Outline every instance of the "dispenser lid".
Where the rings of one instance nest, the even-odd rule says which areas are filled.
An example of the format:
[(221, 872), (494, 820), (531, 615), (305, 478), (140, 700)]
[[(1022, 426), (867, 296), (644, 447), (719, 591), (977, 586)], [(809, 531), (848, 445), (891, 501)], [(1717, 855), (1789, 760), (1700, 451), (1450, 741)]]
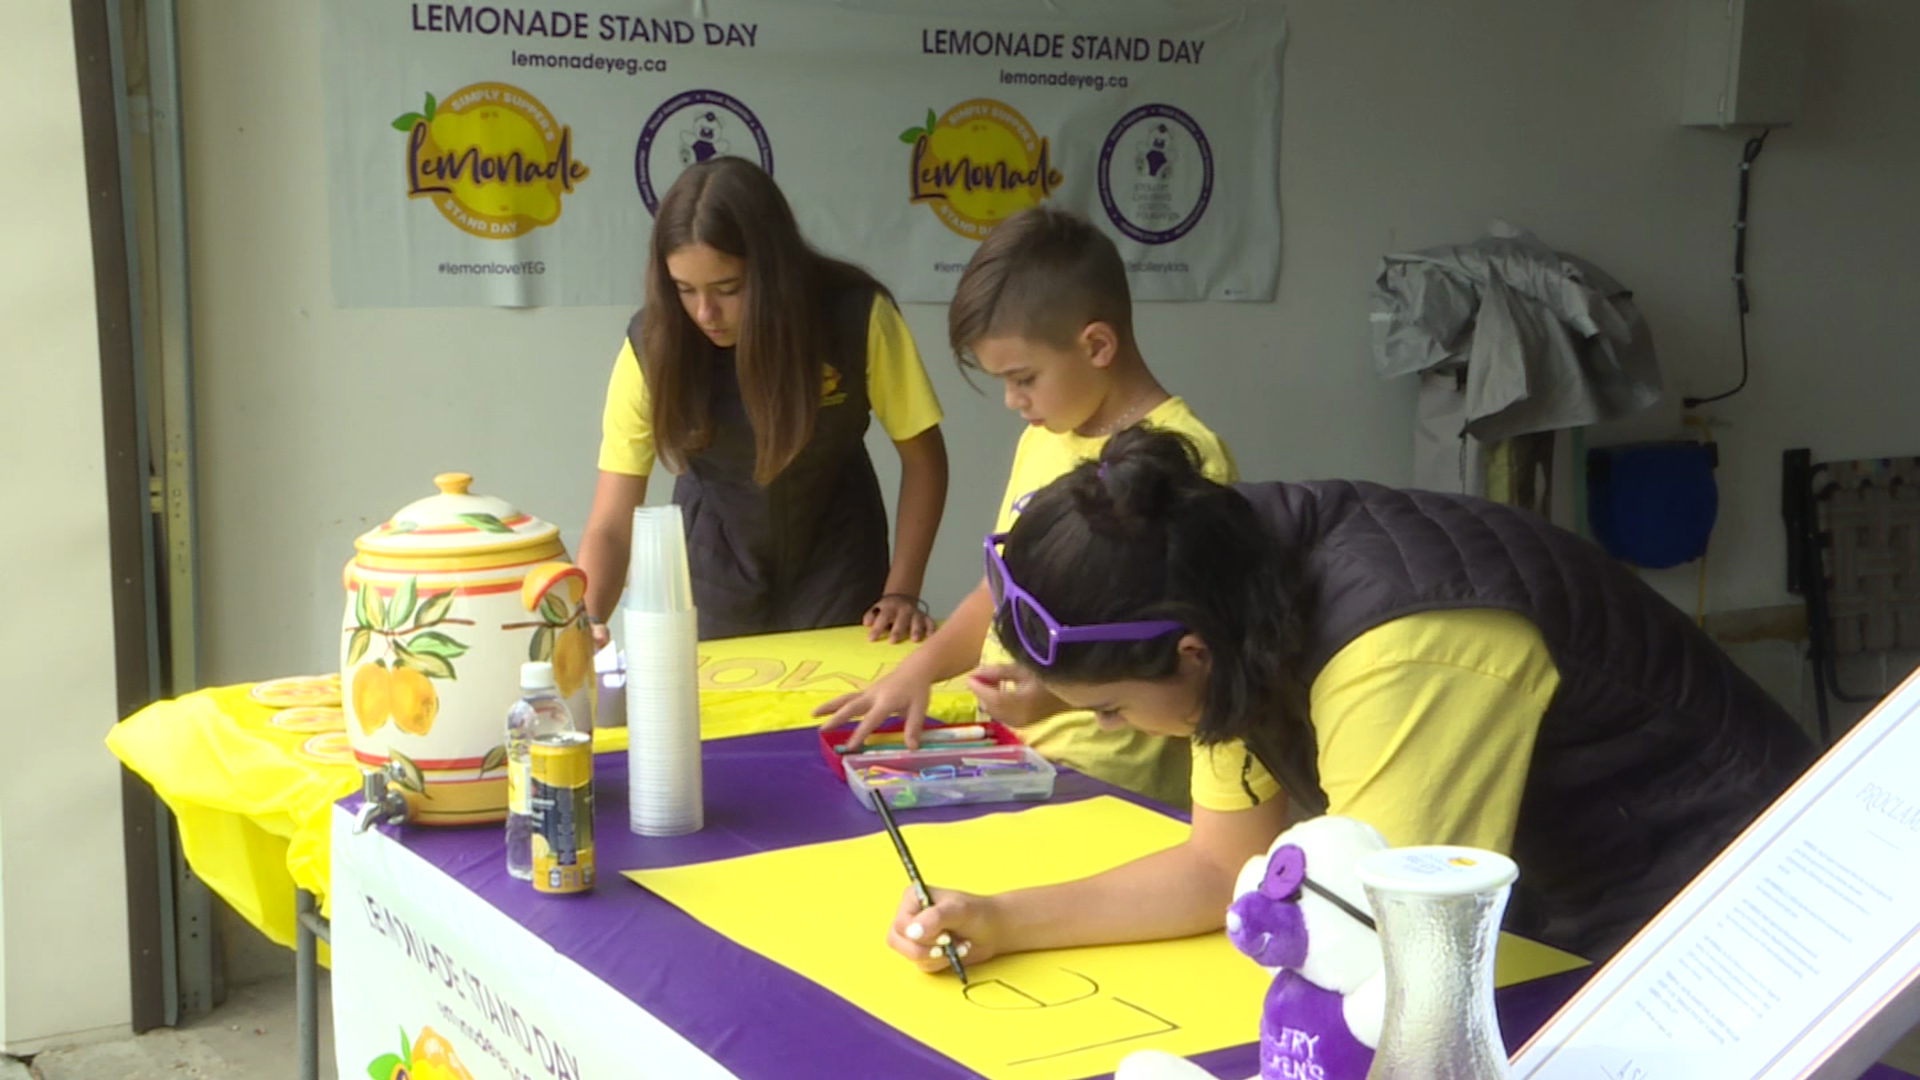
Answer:
[(1379, 851), (1365, 856), (1356, 864), (1355, 871), (1363, 884), (1376, 889), (1430, 896), (1465, 896), (1511, 885), (1518, 877), (1518, 866), (1508, 857), (1488, 850), (1458, 846), (1416, 846)]
[(419, 499), (396, 512), (387, 522), (357, 538), (355, 548), (364, 553), (401, 557), (485, 554), (550, 543), (558, 539), (559, 527), (522, 512), (500, 498), (471, 493), (472, 476), (462, 473), (444, 473), (433, 478), (440, 494)]

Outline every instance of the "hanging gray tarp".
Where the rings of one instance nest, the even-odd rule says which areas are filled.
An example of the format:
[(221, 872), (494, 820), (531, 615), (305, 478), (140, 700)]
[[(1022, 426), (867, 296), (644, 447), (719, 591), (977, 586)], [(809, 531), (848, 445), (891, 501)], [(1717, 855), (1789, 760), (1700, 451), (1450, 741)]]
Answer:
[(1660, 399), (1662, 384), (1649, 330), (1626, 288), (1590, 262), (1552, 249), (1524, 230), (1496, 221), (1482, 238), (1468, 245), (1451, 245), (1385, 257), (1371, 293), (1373, 360), (1381, 377), (1464, 370), (1463, 434), (1486, 443), (1624, 417), (1648, 407)]

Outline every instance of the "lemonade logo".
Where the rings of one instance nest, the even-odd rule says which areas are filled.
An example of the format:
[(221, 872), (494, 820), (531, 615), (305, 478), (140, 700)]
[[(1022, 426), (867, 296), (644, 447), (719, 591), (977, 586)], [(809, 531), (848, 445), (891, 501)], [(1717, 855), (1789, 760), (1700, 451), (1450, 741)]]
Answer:
[(407, 134), (406, 169), (408, 198), (427, 198), (452, 224), (473, 235), (490, 239), (510, 239), (555, 222), (562, 212), (562, 199), (590, 174), (587, 166), (573, 158), (571, 128), (557, 122), (543, 104), (522, 89), (499, 83), (480, 83), (465, 87), (441, 102), (428, 93), (422, 112), (410, 112), (394, 120), (391, 126)]
[(968, 239), (981, 239), (1004, 219), (1048, 199), (1063, 181), (1062, 174), (1053, 167), (1049, 139), (1039, 135), (1020, 113), (998, 100), (976, 99), (961, 103), (940, 116), (929, 108), (924, 127), (909, 128), (899, 138), (911, 146), (911, 202), (926, 204), (948, 228)]
[(400, 1029), (400, 1055), (386, 1054), (369, 1063), (367, 1073), (375, 1080), (475, 1080), (449, 1041), (430, 1027), (421, 1028), (416, 1039), (410, 1043), (403, 1025)]

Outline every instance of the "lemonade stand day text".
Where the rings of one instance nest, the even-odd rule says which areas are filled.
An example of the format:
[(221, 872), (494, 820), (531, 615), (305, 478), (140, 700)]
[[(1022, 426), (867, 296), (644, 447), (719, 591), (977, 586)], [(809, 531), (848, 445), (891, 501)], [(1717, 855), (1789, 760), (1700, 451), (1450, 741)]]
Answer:
[[(455, 959), (371, 895), (362, 894), (369, 925), (407, 958), (420, 966), (428, 978), (454, 994), (479, 1014), (484, 1025), (460, 1024), (462, 1031), (475, 1041), (478, 1048), (516, 1076), (529, 1076), (507, 1059), (501, 1045), (494, 1044), (486, 1033), (489, 1028), (522, 1051), (529, 1061), (537, 1060), (545, 1075), (560, 1080), (585, 1080), (577, 1056), (467, 967)], [(451, 1017), (451, 1010), (443, 1003), (442, 1013)]]
[(1206, 41), (1104, 34), (1075, 34), (954, 28), (923, 28), (921, 32), (921, 53), (931, 55), (1135, 62), (1139, 63), (1200, 64)]
[(469, 4), (416, 3), (412, 5), (412, 29), (416, 32), (470, 34), (541, 38), (639, 42), (656, 45), (692, 45), (752, 48), (757, 44), (758, 23), (708, 22), (696, 24), (688, 20), (611, 14), (591, 15), (586, 12)]

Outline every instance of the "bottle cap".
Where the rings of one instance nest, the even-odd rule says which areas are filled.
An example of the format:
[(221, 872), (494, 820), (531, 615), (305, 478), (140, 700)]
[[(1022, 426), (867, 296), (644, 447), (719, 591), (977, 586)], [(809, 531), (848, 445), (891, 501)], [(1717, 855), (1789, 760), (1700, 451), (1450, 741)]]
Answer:
[(557, 686), (553, 672), (553, 665), (549, 662), (526, 662), (521, 665), (521, 676), (520, 683), (522, 691), (556, 690)]
[(1365, 886), (1396, 892), (1430, 896), (1466, 896), (1511, 885), (1518, 877), (1518, 866), (1507, 856), (1483, 849), (1455, 846), (1421, 846), (1384, 850), (1365, 856), (1355, 865), (1355, 872)]

